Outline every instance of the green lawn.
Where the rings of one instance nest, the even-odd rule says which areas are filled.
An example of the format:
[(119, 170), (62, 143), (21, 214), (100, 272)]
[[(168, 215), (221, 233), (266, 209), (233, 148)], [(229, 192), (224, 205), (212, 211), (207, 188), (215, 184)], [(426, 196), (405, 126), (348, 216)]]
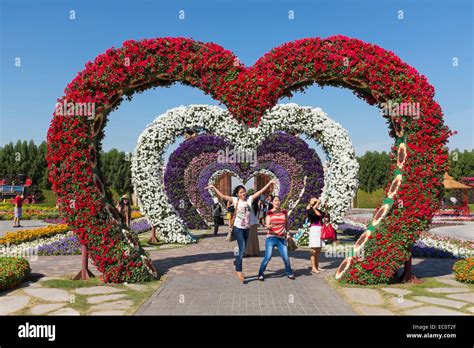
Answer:
[(359, 189), (356, 197), (354, 203), (355, 201), (355, 207), (358, 208), (376, 208), (377, 205), (381, 203), (382, 200), (385, 196), (384, 190), (381, 188), (369, 193), (367, 192), (360, 189)]

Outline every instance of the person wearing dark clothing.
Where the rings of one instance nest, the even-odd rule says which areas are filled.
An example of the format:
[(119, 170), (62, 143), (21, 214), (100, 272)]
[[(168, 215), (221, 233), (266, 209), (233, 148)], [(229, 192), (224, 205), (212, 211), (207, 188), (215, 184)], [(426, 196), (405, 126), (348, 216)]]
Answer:
[(309, 234), (309, 246), (311, 249), (311, 255), (310, 257), (312, 269), (311, 273), (315, 274), (319, 273), (324, 270), (319, 268), (319, 258), (322, 246), (321, 235), (321, 230), (325, 213), (319, 209), (321, 204), (319, 199), (315, 198), (311, 198), (310, 202), (306, 208), (307, 216), (310, 223), (311, 224)]
[(214, 198), (213, 211), (214, 232), (214, 235), (217, 235), (218, 233), (219, 226), (222, 225), (222, 208), (220, 203), (219, 202), (218, 198)]

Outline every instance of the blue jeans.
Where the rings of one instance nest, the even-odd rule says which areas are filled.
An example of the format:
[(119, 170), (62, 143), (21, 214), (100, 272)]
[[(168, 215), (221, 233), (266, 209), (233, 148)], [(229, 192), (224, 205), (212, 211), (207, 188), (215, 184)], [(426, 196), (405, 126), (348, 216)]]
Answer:
[(261, 264), (259, 271), (259, 276), (263, 275), (270, 260), (271, 260), (273, 249), (276, 246), (284, 263), (285, 267), (285, 271), (288, 276), (293, 274), (290, 263), (288, 255), (288, 251), (285, 239), (276, 237), (267, 237), (265, 244), (265, 256)]
[(234, 262), (236, 271), (238, 272), (242, 272), (242, 262), (245, 251), (249, 233), (249, 229), (242, 229), (237, 227), (233, 227), (233, 232), (238, 245), (238, 253), (236, 254), (236, 258)]

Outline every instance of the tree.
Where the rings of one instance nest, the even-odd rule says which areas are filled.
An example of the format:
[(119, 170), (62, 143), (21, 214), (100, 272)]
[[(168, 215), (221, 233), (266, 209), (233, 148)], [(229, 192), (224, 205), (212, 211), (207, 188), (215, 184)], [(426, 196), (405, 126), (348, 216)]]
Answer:
[(133, 192), (133, 189), (131, 181), (131, 177), (130, 158), (125, 153), (114, 148), (108, 152), (101, 152), (100, 161), (100, 167), (107, 184), (119, 194), (129, 193)]
[(449, 162), (450, 166), (449, 173), (455, 180), (458, 180), (462, 177), (474, 177), (474, 150), (465, 150), (461, 153), (458, 149), (454, 149), (456, 150), (450, 152), (449, 157)]
[(384, 188), (388, 180), (390, 159), (388, 154), (385, 152), (380, 153), (376, 151), (368, 151), (362, 156), (357, 158), (360, 167), (359, 172), (359, 187), (363, 190), (370, 193), (380, 188)]

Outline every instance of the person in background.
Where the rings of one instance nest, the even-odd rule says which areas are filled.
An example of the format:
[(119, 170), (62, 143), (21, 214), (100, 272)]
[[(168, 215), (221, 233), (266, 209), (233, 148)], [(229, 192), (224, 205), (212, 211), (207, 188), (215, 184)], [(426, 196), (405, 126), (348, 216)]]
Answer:
[(259, 223), (257, 218), (259, 211), (259, 202), (256, 198), (252, 204), (250, 214), (250, 226), (248, 240), (246, 248), (245, 255), (246, 256), (254, 257), (259, 255), (260, 249), (259, 251), (258, 229)]
[(274, 196), (271, 202), (273, 207), (268, 213), (266, 219), (266, 226), (268, 229), (265, 246), (265, 256), (261, 264), (258, 275), (258, 280), (264, 281), (264, 273), (268, 264), (271, 259), (274, 247), (276, 246), (284, 263), (286, 275), (290, 279), (294, 281), (295, 277), (291, 268), (286, 240), (287, 238), (291, 238), (289, 231), (289, 224), (288, 215), (286, 210), (282, 210), (280, 206), (281, 202), (279, 196)]
[(310, 223), (309, 240), (309, 246), (311, 249), (311, 255), (310, 257), (312, 269), (311, 272), (315, 274), (319, 273), (324, 270), (319, 268), (319, 258), (322, 246), (321, 236), (321, 232), (322, 224), (325, 213), (319, 209), (321, 204), (319, 199), (315, 198), (311, 198), (310, 202), (306, 208), (307, 216)]
[(271, 194), (268, 196), (267, 203), (267, 213), (271, 210), (273, 209), (273, 202), (274, 196), (275, 195)]
[(14, 228), (23, 227), (20, 225), (20, 221), (22, 214), (22, 207), (24, 199), (24, 196), (22, 195), (17, 195), (14, 199), (13, 201), (14, 205), (14, 222), (13, 220), (14, 226), (13, 225)]
[(132, 211), (130, 202), (128, 197), (125, 193), (121, 198), (119, 202), (117, 203), (116, 207), (120, 214), (122, 218), (122, 223), (128, 228), (130, 228), (131, 217), (131, 213)]
[(236, 253), (236, 257), (234, 263), (236, 272), (238, 277), (241, 280), (242, 284), (245, 280), (242, 270), (242, 262), (246, 247), (250, 226), (250, 215), (251, 207), (254, 201), (274, 183), (274, 180), (272, 180), (260, 190), (247, 197), (245, 186), (240, 185), (235, 188), (233, 192), (233, 196), (224, 195), (213, 185), (207, 186), (206, 189), (213, 189), (217, 196), (221, 199), (232, 203), (235, 209), (235, 217), (232, 232), (234, 235), (238, 245), (238, 253)]
[(217, 197), (214, 197), (213, 200), (214, 204), (213, 205), (213, 213), (214, 231), (214, 235), (217, 235), (218, 233), (219, 226), (221, 225), (222, 215), (222, 208)]
[(227, 202), (226, 206), (227, 214), (227, 218), (229, 222), (229, 229), (232, 229), (233, 223), (233, 218), (235, 210), (235, 209), (231, 202)]

